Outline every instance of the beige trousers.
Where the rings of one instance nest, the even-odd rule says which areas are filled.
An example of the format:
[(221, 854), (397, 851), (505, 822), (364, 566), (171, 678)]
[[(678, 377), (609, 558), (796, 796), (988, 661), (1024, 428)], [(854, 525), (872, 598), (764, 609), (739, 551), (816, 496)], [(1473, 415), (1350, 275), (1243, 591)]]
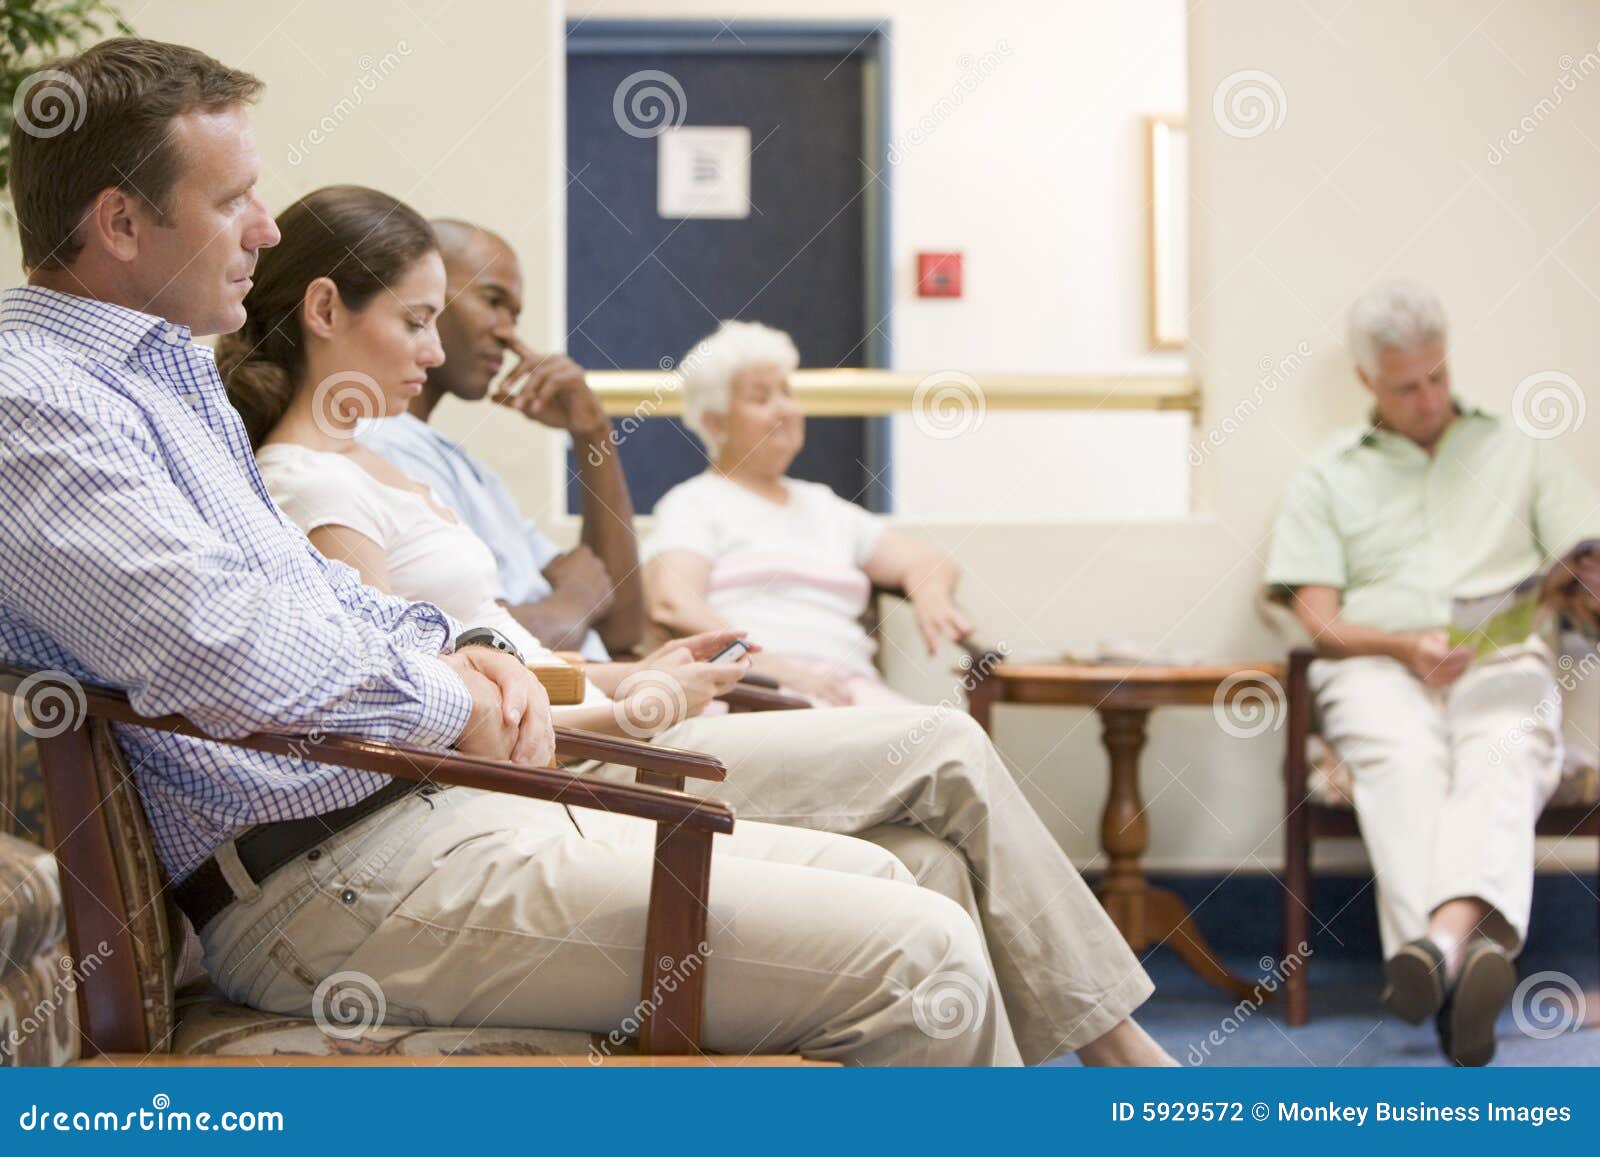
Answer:
[[(1129, 1016), (1154, 990), (1135, 956), (1020, 790), (987, 736), (968, 715), (945, 708), (906, 706), (751, 714), (691, 719), (659, 737), (661, 743), (717, 755), (730, 770), (726, 782), (700, 786), (705, 794), (730, 802), (739, 817), (862, 836), (895, 850), (922, 883), (960, 902), (980, 925), (1021, 1055), (1030, 1065), (1079, 1048)], [(606, 769), (607, 776), (628, 776), (626, 769)]]
[(1309, 672), (1324, 735), (1352, 771), (1354, 801), (1376, 880), (1381, 935), (1386, 957), (1426, 930), (1431, 911), (1453, 897), (1477, 897), (1495, 909), (1482, 929), (1514, 952), (1519, 950), (1527, 930), (1533, 884), (1535, 820), (1559, 782), (1562, 760), (1560, 692), (1546, 647), (1532, 643), (1505, 658), (1476, 663), (1451, 686), (1431, 690), (1397, 660), (1379, 656), (1316, 661)]
[[(399, 800), (255, 885), (229, 866), (231, 844), (218, 855), (239, 897), (202, 934), (209, 974), (230, 999), (274, 1012), (310, 1016), (318, 983), (338, 972), (361, 972), (378, 983), (389, 1023), (512, 1026), (627, 1033), (639, 1001), (654, 824), (457, 787)], [(716, 837), (706, 951), (702, 962), (708, 988), (703, 1043), (712, 1051), (786, 1053), (864, 1064), (951, 1065), (1017, 1064), (1019, 1060), (975, 925), (957, 904), (916, 884), (890, 853), (858, 839), (739, 820), (732, 835)]]

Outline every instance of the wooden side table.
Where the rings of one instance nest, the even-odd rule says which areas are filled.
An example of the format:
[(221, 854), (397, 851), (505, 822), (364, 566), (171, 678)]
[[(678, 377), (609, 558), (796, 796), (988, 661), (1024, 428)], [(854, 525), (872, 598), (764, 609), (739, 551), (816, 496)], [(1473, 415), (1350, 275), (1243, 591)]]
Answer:
[(1110, 766), (1110, 788), (1101, 824), (1101, 845), (1109, 864), (1097, 892), (1106, 910), (1136, 953), (1153, 944), (1168, 943), (1193, 970), (1213, 985), (1242, 998), (1256, 987), (1219, 964), (1182, 899), (1174, 892), (1148, 884), (1140, 862), (1148, 846), (1149, 830), (1139, 785), (1139, 763), (1151, 710), (1165, 706), (1222, 706), (1239, 714), (1243, 728), (1253, 731), (1261, 713), (1277, 710), (1283, 672), (1281, 663), (1227, 664), (1181, 667), (1050, 663), (1024, 664), (1003, 663), (993, 667), (969, 692), (969, 710), (986, 732), (990, 732), (992, 707), (1000, 703), (1091, 707), (1099, 713)]

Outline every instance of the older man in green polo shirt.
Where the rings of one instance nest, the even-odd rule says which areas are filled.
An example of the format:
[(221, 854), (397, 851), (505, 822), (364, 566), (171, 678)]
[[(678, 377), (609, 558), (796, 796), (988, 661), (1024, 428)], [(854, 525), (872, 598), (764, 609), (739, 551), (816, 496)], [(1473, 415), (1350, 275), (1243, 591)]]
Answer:
[(1594, 622), (1600, 563), (1578, 545), (1600, 535), (1600, 497), (1558, 454), (1550, 441), (1454, 398), (1446, 358), (1446, 318), (1437, 297), (1417, 283), (1393, 279), (1371, 288), (1351, 308), (1350, 339), (1358, 374), (1375, 401), (1369, 425), (1333, 437), (1293, 478), (1279, 514), (1266, 578), (1316, 640), (1321, 655), (1310, 671), (1323, 734), (1352, 771), (1355, 806), (1375, 873), (1386, 966), (1385, 1006), (1412, 1024), (1436, 1016), (1442, 1049), (1457, 1064), (1487, 1064), (1494, 1051), (1494, 1021), (1515, 986), (1514, 957), (1526, 932), (1532, 889), (1535, 819), (1558, 782), (1562, 758), (1558, 693), (1549, 642), (1537, 634), (1484, 656), (1449, 641), (1453, 602), (1506, 591), (1559, 559), (1548, 602), (1572, 618)]

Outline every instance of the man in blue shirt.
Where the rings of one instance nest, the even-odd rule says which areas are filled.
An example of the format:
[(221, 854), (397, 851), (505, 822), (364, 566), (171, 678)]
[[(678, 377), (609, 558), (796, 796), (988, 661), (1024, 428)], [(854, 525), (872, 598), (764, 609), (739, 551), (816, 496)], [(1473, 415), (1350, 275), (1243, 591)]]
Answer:
[[(984, 933), (1024, 1060), (1034, 1063), (1073, 1049), (1088, 1063), (1166, 1064), (1167, 1057), (1128, 1014), (1150, 993), (1150, 985), (1122, 938), (1013, 780), (1001, 756), (969, 715), (949, 707), (896, 706), (690, 717), (655, 735), (657, 742), (716, 755), (731, 769), (715, 793), (750, 819), (863, 837), (895, 852), (922, 882), (963, 904)], [(542, 424), (572, 432), (585, 494), (585, 534), (609, 572), (589, 581), (617, 584), (614, 607), (633, 604), (638, 565), (626, 488), (607, 416), (570, 357), (532, 354), (514, 335), (521, 304), (521, 272), (507, 242), (471, 224), (434, 222), (445, 260), (448, 293), (438, 329), (446, 356), (407, 415), (372, 424), (365, 437), (414, 479), (426, 482), (489, 545), (499, 561), (505, 600), (534, 633), (545, 589), (539, 568), (554, 549), (517, 507), (501, 480), (424, 422), (446, 392), (465, 402), (484, 400), (508, 352), (518, 358), (491, 400)], [(586, 653), (601, 661), (605, 651), (590, 637)], [(491, 410), (485, 420), (522, 421)]]
[[(257, 251), (278, 241), (277, 228), (255, 191), (258, 165), (246, 107), (260, 82), (190, 50), (140, 41), (112, 41), (76, 61), (61, 96), (87, 106), (84, 125), (64, 134), (35, 137), (14, 123), (11, 183), (30, 285), (6, 291), (0, 311), (0, 489), (9, 515), (0, 528), (0, 643), (7, 657), (127, 689), (136, 708), (146, 714), (182, 713), (217, 736), (339, 728), (368, 737), (547, 763), (554, 748), (543, 691), (507, 657), (479, 648), (448, 655), (453, 626), (437, 608), (383, 597), (359, 583), (351, 569), (321, 558), (270, 503), (209, 352), (190, 337), (238, 328)], [(151, 820), (157, 850), (172, 879), (186, 877), (220, 845), (253, 824), (317, 815), (357, 803), (384, 783), (380, 777), (207, 744), (159, 732), (124, 727), (120, 735)], [(502, 692), (522, 735), (494, 725)]]
[[(437, 608), (384, 596), (362, 585), (348, 566), (322, 558), (272, 504), (210, 354), (191, 337), (238, 329), (258, 252), (279, 240), (276, 225), (255, 192), (259, 164), (247, 108), (261, 83), (190, 48), (118, 38), (27, 81), (29, 109), (67, 108), (69, 121), (44, 126), (20, 115), (11, 130), (11, 188), (30, 283), (0, 296), (0, 657), (123, 688), (141, 714), (182, 713), (213, 736), (331, 731), (547, 765), (554, 752), (547, 699), (521, 663), (485, 646), (449, 651), (455, 626)], [(395, 791), (385, 778), (128, 726), (117, 731), (177, 901), (197, 927), (211, 980), (232, 999), (279, 1013), (326, 1013), (330, 975), (360, 972), (379, 986), (393, 1020), (614, 1031), (636, 1010), (652, 864), (652, 825), (586, 812), (582, 832), (559, 805), (462, 789)], [(889, 854), (853, 839), (742, 822), (713, 857), (705, 1042), (716, 1051), (796, 1051), (862, 1063), (1015, 1064), (1017, 1055), (976, 928), (957, 905), (916, 886)], [(978, 1003), (959, 1036), (924, 1032), (928, 983), (960, 975)], [(253, 853), (266, 833), (312, 833), (298, 854), (269, 863)]]
[[(576, 362), (561, 354), (538, 355), (519, 342), (514, 329), (521, 309), (522, 283), (519, 262), (505, 241), (463, 221), (433, 221), (452, 279), (438, 330), (448, 355), (445, 364), (429, 369), (426, 387), (412, 402), (410, 415), (371, 424), (363, 438), (417, 481), (426, 482), (494, 551), (503, 589), (502, 600), (527, 629), (553, 650), (577, 650), (596, 663), (635, 648), (645, 636), (645, 611), (632, 504), (618, 456), (611, 444), (611, 423)], [(507, 407), (506, 421), (518, 414), (571, 435), (582, 498), (580, 546), (565, 554), (522, 514), (502, 481), (427, 423), (445, 394), (473, 403), (485, 398), (508, 353), (517, 359), (493, 397)]]

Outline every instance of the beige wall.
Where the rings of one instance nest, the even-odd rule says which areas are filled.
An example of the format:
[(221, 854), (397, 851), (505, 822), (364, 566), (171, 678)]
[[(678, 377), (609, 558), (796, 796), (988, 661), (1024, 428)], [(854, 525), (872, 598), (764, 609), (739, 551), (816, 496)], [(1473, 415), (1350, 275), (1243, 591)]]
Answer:
[[(1563, 70), (1600, 51), (1593, 3), (1547, 0), (1497, 8), (1492, 0), (1292, 5), (1268, 0), (1211, 0), (1190, 12), (1188, 82), (1192, 147), (1194, 363), (1207, 395), (1195, 441), (1228, 423), (1221, 445), (1196, 453), (1194, 513), (1176, 520), (937, 526), (929, 532), (959, 551), (970, 572), (964, 595), (988, 636), (1035, 656), (1112, 637), (1210, 657), (1263, 658), (1279, 650), (1250, 607), (1275, 498), (1295, 462), (1334, 425), (1358, 418), (1362, 406), (1342, 351), (1340, 312), (1354, 291), (1380, 272), (1412, 272), (1438, 285), (1455, 320), (1454, 369), (1463, 394), (1504, 410), (1519, 380), (1554, 369), (1591, 388), (1600, 378), (1595, 312), (1600, 296), (1600, 71), (1561, 91)], [(359, 180), (403, 193), (429, 213), (463, 213), (501, 222), (530, 270), (528, 337), (542, 342), (559, 333), (560, 233), (559, 19), (552, 6), (461, 0), (440, 7), (431, 32), (403, 7), (365, 0), (270, 16), (249, 5), (156, 0), (130, 14), (143, 33), (185, 39), (259, 71), (273, 87), (257, 121), (275, 204), (329, 180)], [(1154, 864), (1252, 869), (1278, 865), (1279, 737), (1244, 741), (1221, 735), (1207, 711), (1170, 711), (1154, 717), (1146, 773)], [(1082, 862), (1092, 855), (1104, 786), (1097, 724), (1085, 713), (1006, 709), (998, 716), (999, 741), (1058, 836)], [(538, 510), (553, 497), (548, 444), (457, 410), (451, 424), (474, 435)], [(1211, 113), (1219, 84), (1244, 69), (1268, 72), (1281, 90), (1285, 115), (1279, 126), (1249, 139), (1226, 134)], [(356, 86), (366, 53), (377, 63), (403, 39), (411, 51), (299, 166), (288, 164), (289, 149)], [(896, 678), (937, 700), (954, 679), (892, 654)], [(1600, 482), (1600, 413), (1562, 442)], [(1060, 38), (1008, 36), (1023, 68), (1064, 51)], [(915, 4), (932, 21), (963, 13), (981, 50), (993, 38), (968, 4)], [(803, 15), (872, 15), (913, 6), (835, 2), (795, 6)], [(602, 14), (691, 14), (687, 5), (586, 5)], [(1022, 94), (1027, 113), (1044, 123), (1062, 114), (1048, 93)], [(757, 9), (732, 1), (695, 6), (692, 15), (738, 16)], [(1024, 21), (1032, 5), (1000, 5), (993, 19)], [(495, 30), (467, 47), (462, 33), (483, 19)], [(1262, 366), (1297, 367), (1262, 389)], [(1528, 116), (1522, 144), (1499, 143)], [(455, 95), (438, 97), (438, 78), (449, 78)]]

